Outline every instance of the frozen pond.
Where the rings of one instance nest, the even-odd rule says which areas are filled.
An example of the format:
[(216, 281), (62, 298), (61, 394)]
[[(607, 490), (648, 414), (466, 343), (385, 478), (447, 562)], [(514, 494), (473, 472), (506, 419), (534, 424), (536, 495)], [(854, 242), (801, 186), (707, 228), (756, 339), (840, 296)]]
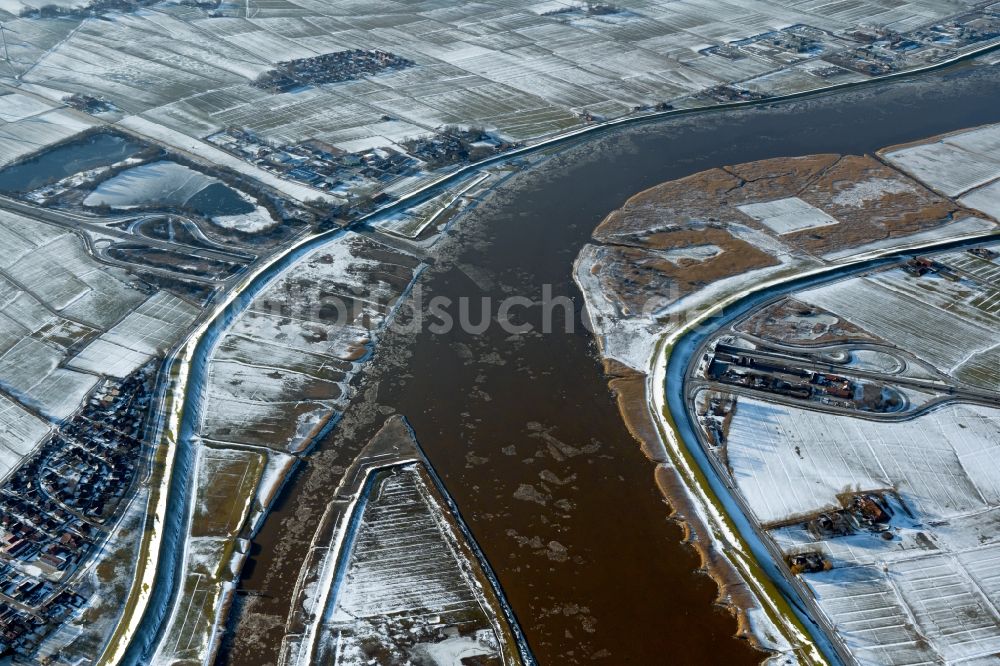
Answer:
[(16, 165), (0, 170), (0, 192), (7, 194), (26, 192), (60, 180), (81, 171), (112, 164), (132, 156), (141, 151), (143, 146), (120, 135), (105, 133), (98, 133), (80, 140), (62, 145)]
[(114, 209), (145, 208), (159, 206), (187, 208), (207, 217), (238, 215), (254, 211), (255, 206), (216, 178), (174, 162), (164, 160), (146, 164), (128, 169), (101, 183), (83, 202), (85, 206), (97, 206), (106, 205)]

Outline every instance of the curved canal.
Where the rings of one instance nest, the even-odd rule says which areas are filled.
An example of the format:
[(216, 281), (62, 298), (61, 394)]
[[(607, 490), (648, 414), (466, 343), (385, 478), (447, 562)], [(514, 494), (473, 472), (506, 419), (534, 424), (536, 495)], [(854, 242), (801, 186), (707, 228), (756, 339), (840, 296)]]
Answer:
[(780, 556), (768, 547), (761, 531), (748, 517), (749, 509), (739, 498), (737, 490), (718, 464), (709, 457), (697, 434), (697, 427), (688, 400), (687, 380), (692, 374), (706, 344), (721, 331), (741, 318), (780, 297), (891, 265), (931, 251), (945, 251), (978, 245), (984, 240), (997, 237), (985, 234), (980, 238), (948, 242), (932, 242), (918, 249), (903, 250), (853, 264), (824, 270), (756, 290), (726, 306), (718, 316), (711, 319), (711, 325), (698, 325), (677, 339), (671, 348), (664, 378), (665, 397), (677, 434), (707, 480), (712, 493), (718, 499), (731, 521), (765, 573), (781, 592), (804, 627), (809, 631), (817, 645), (832, 663), (844, 663), (829, 635), (830, 629), (816, 621), (811, 599), (796, 579), (786, 577), (775, 558)]

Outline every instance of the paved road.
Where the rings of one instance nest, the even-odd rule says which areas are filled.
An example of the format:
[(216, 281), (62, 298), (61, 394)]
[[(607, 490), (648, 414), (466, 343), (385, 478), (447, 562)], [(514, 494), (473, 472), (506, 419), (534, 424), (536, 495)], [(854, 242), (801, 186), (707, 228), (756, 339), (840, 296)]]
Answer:
[(233, 263), (245, 263), (248, 259), (244, 255), (227, 251), (204, 248), (137, 235), (110, 225), (116, 222), (125, 222), (133, 220), (137, 216), (95, 217), (80, 213), (32, 205), (0, 194), (0, 208), (28, 217), (42, 220), (77, 232), (92, 231), (107, 236), (117, 237), (124, 241), (140, 243), (157, 249), (190, 255), (203, 259)]

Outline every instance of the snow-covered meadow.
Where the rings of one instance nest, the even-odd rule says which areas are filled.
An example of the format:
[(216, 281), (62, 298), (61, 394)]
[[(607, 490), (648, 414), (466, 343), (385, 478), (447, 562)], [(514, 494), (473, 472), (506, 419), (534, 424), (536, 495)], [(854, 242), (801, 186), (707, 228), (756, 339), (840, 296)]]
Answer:
[[(832, 625), (861, 664), (950, 663), (992, 659), (1000, 648), (1000, 419), (1000, 408), (964, 402), (946, 402), (906, 420), (883, 420), (801, 408), (739, 396), (724, 451), (733, 480), (757, 521), (763, 523), (783, 553), (821, 552), (832, 569), (801, 574)], [(1000, 308), (996, 303), (1000, 261), (961, 250), (932, 256), (942, 269), (921, 276), (895, 268), (794, 293), (794, 299), (823, 309), (959, 380), (996, 395), (1000, 386), (999, 330)], [(845, 496), (864, 491), (883, 493), (893, 514), (886, 533), (859, 530), (844, 536), (820, 535), (808, 522), (820, 512), (840, 510)]]
[(399, 662), (422, 657), (435, 664), (452, 664), (464, 657), (477, 658), (505, 664), (485, 599), (466, 552), (460, 548), (460, 537), (444, 516), (446, 509), (437, 498), (418, 465), (394, 469), (375, 481), (362, 515), (343, 574), (321, 623), (320, 654), (327, 654), (339, 666), (359, 666), (368, 663), (374, 651)]
[(209, 371), (208, 399), (202, 430), (203, 437), (211, 441), (259, 445), (295, 452), (307, 447), (324, 426), (337, 418), (350, 396), (349, 380), (361, 369), (375, 337), (416, 274), (419, 262), (410, 256), (353, 233), (344, 233), (296, 262), (263, 291), (231, 327), (216, 349)]

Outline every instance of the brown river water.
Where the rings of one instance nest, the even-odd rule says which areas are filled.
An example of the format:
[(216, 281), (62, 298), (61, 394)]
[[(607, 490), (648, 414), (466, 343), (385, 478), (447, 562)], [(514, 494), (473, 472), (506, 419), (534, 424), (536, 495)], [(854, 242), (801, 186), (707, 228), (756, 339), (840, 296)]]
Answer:
[[(605, 381), (594, 340), (579, 322), (582, 299), (571, 279), (571, 263), (599, 221), (640, 189), (716, 166), (774, 157), (824, 152), (869, 153), (881, 147), (1000, 119), (1000, 68), (966, 65), (888, 85), (750, 109), (667, 120), (588, 138), (522, 170), (456, 222), (432, 252), (435, 263), (420, 279), (424, 303), (436, 295), (472, 298), (471, 320), (478, 323), (482, 296), (494, 299), (493, 311), (504, 297), (518, 295), (539, 300), (544, 285), (573, 302), (575, 324), (567, 334), (558, 308), (554, 332), (511, 335), (494, 324), (482, 334), (391, 331), (382, 340), (356, 399), (335, 431), (316, 449), (292, 479), (256, 540), (218, 662), (250, 666), (275, 663), (291, 591), (306, 546), (344, 466), (391, 413), (405, 415), (497, 574), (539, 664), (754, 664), (763, 656), (734, 635), (736, 620), (714, 604), (717, 588), (709, 577), (696, 571), (698, 557), (682, 543), (682, 529), (667, 519), (669, 511), (653, 480), (653, 468), (624, 427)], [(540, 308), (516, 308), (517, 316), (539, 325)]]

